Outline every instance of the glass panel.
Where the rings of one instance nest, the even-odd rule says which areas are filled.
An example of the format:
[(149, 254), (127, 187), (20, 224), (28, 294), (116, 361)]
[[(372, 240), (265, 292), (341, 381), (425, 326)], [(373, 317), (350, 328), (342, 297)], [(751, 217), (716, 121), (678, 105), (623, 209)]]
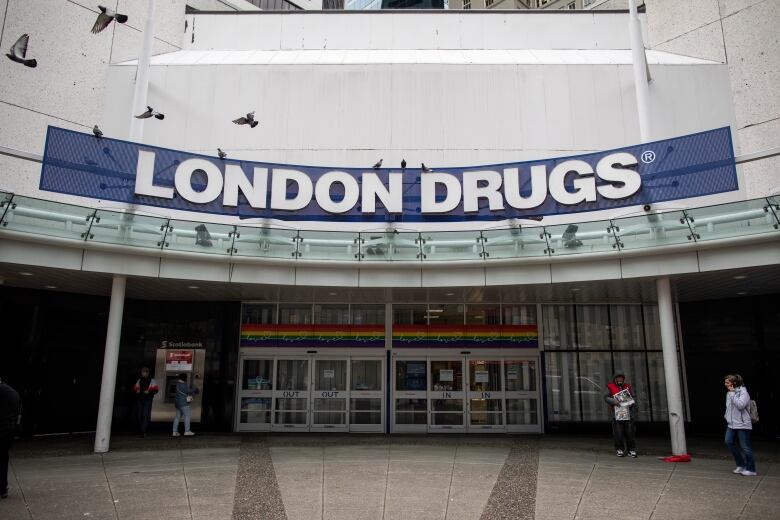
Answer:
[(335, 260), (354, 261), (358, 259), (359, 252), (358, 241), (358, 233), (317, 231), (299, 231), (300, 240), (298, 249), (299, 257), (305, 259), (314, 259)]
[(708, 240), (770, 232), (775, 234), (777, 223), (764, 198), (686, 210), (692, 228), (697, 235), (696, 240)]
[(610, 305), (610, 315), (612, 348), (616, 350), (644, 350), (643, 331), (642, 305)]
[(248, 398), (242, 398), (240, 408), (240, 423), (261, 423), (266, 424), (271, 422), (271, 398), (261, 398), (252, 397)]
[(422, 360), (396, 360), (396, 391), (426, 391), (427, 371), (426, 361)]
[(431, 401), (431, 425), (455, 425), (459, 426), (463, 424), (463, 399), (435, 399)]
[(625, 352), (619, 353), (615, 352), (613, 356), (615, 371), (620, 370), (624, 371), (626, 376), (626, 382), (632, 386), (635, 394), (637, 418), (640, 421), (649, 421), (651, 416), (649, 389), (647, 380), (647, 376), (645, 356), (645, 352)]
[(7, 209), (3, 221), (3, 228), (16, 231), (83, 240), (90, 225), (94, 209), (28, 198), (16, 195)]
[(351, 389), (357, 391), (382, 391), (382, 362), (379, 360), (351, 360)]
[(244, 390), (272, 390), (272, 360), (244, 360), (243, 373), (242, 372), (243, 379), (241, 388)]
[(345, 391), (347, 387), (346, 382), (346, 370), (347, 364), (346, 360), (315, 360), (315, 390), (319, 391), (323, 390), (332, 391)]
[(306, 410), (308, 404), (306, 398), (276, 398), (276, 406), (277, 410)]
[(457, 325), (462, 327), (464, 323), (464, 315), (465, 305), (461, 304), (432, 304), (429, 305), (427, 313), (430, 326), (451, 325)]
[(90, 240), (98, 242), (120, 244), (158, 249), (162, 247), (162, 241), (165, 234), (165, 227), (168, 222), (166, 218), (153, 217), (140, 215), (129, 212), (118, 212), (99, 210), (90, 230)]
[(349, 309), (348, 305), (345, 304), (341, 305), (314, 305), (314, 323), (317, 324), (344, 325), (349, 323)]
[(418, 424), (427, 425), (427, 399), (396, 399), (396, 424)]
[(366, 304), (356, 305), (351, 305), (351, 323), (355, 325), (385, 325), (385, 305), (364, 305)]
[(684, 214), (678, 211), (673, 212), (644, 214), (640, 216), (621, 218), (613, 220), (622, 249), (634, 249), (645, 248), (689, 242), (690, 229), (684, 219)]
[(424, 261), (452, 260), (478, 260), (482, 258), (481, 254), (482, 252), (481, 239), (479, 231), (468, 231), (464, 232), (428, 232), (422, 233), (423, 241), (422, 248)]
[(187, 251), (203, 253), (229, 255), (232, 250), (233, 242), (234, 226), (210, 223), (206, 224), (197, 222), (178, 220), (171, 220), (165, 239), (165, 247), (172, 250)]
[(276, 324), (276, 314), (277, 306), (274, 304), (248, 304), (246, 303), (242, 305), (242, 323), (247, 324)]
[(507, 425), (538, 425), (537, 403), (537, 399), (506, 399), (507, 413)]
[(279, 324), (291, 324), (295, 325), (308, 324), (313, 324), (312, 311), (312, 305), (292, 304), (280, 304), (279, 309)]
[(606, 384), (611, 381), (613, 372), (611, 354), (607, 352), (579, 353), (579, 374), (577, 378), (577, 387), (575, 391), (579, 395), (582, 405), (582, 421), (607, 421), (611, 419), (607, 405), (604, 400), (606, 393)]
[(484, 247), (489, 259), (513, 258), (539, 256), (547, 256), (547, 241), (542, 234), (545, 229), (541, 226), (494, 230), (486, 230), (481, 232), (484, 239)]
[(502, 325), (533, 325), (537, 323), (536, 314), (536, 305), (526, 305), (504, 304), (502, 305), (503, 317)]
[(276, 412), (275, 419), (275, 424), (289, 424), (306, 425), (308, 412)]
[(362, 251), (363, 255), (361, 260), (370, 261), (420, 261), (420, 238), (419, 233), (405, 232), (388, 233), (378, 232), (365, 232), (360, 234)]
[(476, 426), (480, 426), (495, 425), (493, 426), (503, 425), (502, 402), (500, 399), (470, 399), (470, 425)]
[(579, 398), (576, 392), (576, 354), (568, 352), (545, 352), (545, 365), (546, 395), (548, 415), (548, 420), (552, 422), (567, 421), (576, 421), (580, 419), (579, 406)]
[(577, 345), (579, 349), (602, 350), (610, 350), (609, 310), (607, 305), (578, 305), (575, 307), (577, 334)]
[(296, 230), (281, 229), (264, 227), (244, 227), (238, 226), (236, 230), (236, 235), (234, 243), (234, 255), (241, 256), (290, 259), (296, 257), (297, 239), (298, 234)]
[(517, 361), (513, 360), (504, 360), (505, 376), (505, 391), (536, 391), (537, 384), (536, 367), (536, 361), (531, 361), (521, 360)]
[(478, 305), (470, 304), (466, 306), (466, 324), (481, 325), (500, 325), (501, 312), (499, 304), (483, 305)]
[(431, 360), (431, 367), (432, 385), (431, 390), (436, 391), (463, 391), (463, 365), (462, 361), (453, 361)]
[(501, 361), (497, 360), (469, 360), (469, 376), (470, 384), (469, 389), (473, 392), (496, 391), (501, 391)]
[(350, 424), (381, 424), (381, 398), (354, 398), (350, 400)]
[(423, 304), (394, 304), (392, 308), (393, 312), (393, 324), (398, 325), (427, 325), (427, 305)]
[(649, 388), (652, 399), (652, 421), (668, 422), (668, 411), (663, 356), (662, 352), (648, 352), (647, 354), (649, 377)]
[(323, 399), (315, 398), (313, 404), (313, 411), (312, 424), (346, 424), (346, 399)]
[(660, 319), (657, 305), (643, 305), (644, 319), (645, 342), (648, 350), (661, 350), (662, 348), (660, 329)]
[(308, 360), (278, 360), (277, 365), (277, 390), (308, 390), (308, 379), (309, 375), (308, 366)]
[(598, 221), (573, 224), (567, 224), (552, 226), (546, 226), (545, 229), (550, 236), (548, 238), (553, 256), (565, 255), (579, 253), (587, 253), (609, 251), (616, 251), (614, 237), (610, 229), (611, 223), (607, 221)]
[(575, 330), (574, 307), (570, 305), (545, 305), (543, 308), (543, 339), (546, 350), (567, 350), (575, 348)]

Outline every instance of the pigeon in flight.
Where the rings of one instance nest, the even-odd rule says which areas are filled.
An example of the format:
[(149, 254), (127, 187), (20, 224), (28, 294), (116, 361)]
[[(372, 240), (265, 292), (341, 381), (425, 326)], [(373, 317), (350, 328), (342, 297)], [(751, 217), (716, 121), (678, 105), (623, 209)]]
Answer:
[(376, 170), (380, 169), (382, 167), (383, 159), (380, 159), (378, 162), (373, 165), (373, 169)]
[(96, 20), (91, 31), (94, 35), (102, 31), (115, 19), (118, 23), (124, 23), (128, 21), (128, 16), (116, 12), (109, 8), (98, 5), (98, 9), (101, 11)]
[(254, 111), (253, 112), (247, 113), (246, 116), (233, 120), (232, 122), (238, 125), (246, 125), (248, 124), (251, 128), (255, 128), (259, 123), (259, 122), (255, 120)]
[(404, 170), (405, 170), (407, 163), (404, 158), (403, 160), (402, 158), (401, 165), (401, 169)]
[(218, 153), (218, 157), (223, 160), (227, 157), (227, 154), (219, 148), (217, 148)]
[(424, 173), (428, 173), (433, 172), (433, 169), (426, 167), (427, 166), (423, 163), (421, 163), (421, 171)]
[(23, 34), (14, 44), (11, 48), (9, 53), (5, 55), (13, 61), (24, 64), (26, 66), (34, 69), (37, 65), (36, 59), (27, 59), (26, 56), (29, 39), (29, 34)]
[(141, 119), (145, 119), (149, 118), (153, 116), (157, 119), (160, 120), (164, 119), (164, 114), (157, 112), (151, 107), (147, 105), (147, 111), (139, 115), (136, 115), (135, 118)]
[(103, 133), (99, 128), (97, 124), (93, 126), (93, 133), (96, 138), (101, 138), (103, 137)]

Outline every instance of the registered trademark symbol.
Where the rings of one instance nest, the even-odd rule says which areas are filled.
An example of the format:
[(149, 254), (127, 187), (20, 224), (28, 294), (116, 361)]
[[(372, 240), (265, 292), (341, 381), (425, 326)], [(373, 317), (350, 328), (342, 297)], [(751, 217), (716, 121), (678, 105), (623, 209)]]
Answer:
[(644, 151), (641, 155), (641, 158), (642, 162), (648, 164), (654, 162), (656, 156), (655, 152), (651, 150), (646, 150), (648, 151)]

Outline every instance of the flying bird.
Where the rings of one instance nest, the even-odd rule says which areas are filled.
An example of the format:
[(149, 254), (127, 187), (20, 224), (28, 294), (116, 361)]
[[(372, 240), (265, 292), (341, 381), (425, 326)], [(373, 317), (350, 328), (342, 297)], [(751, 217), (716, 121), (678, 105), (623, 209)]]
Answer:
[(255, 120), (254, 111), (253, 112), (247, 113), (246, 116), (233, 120), (232, 122), (238, 125), (246, 125), (248, 124), (251, 128), (255, 128), (259, 123), (259, 122)]
[(147, 105), (147, 111), (139, 115), (136, 115), (135, 118), (141, 119), (145, 119), (149, 118), (153, 116), (157, 119), (160, 120), (164, 119), (164, 114), (156, 111), (151, 107)]
[(382, 167), (383, 159), (380, 159), (378, 162), (373, 165), (373, 169), (376, 170), (380, 169)]
[(36, 59), (27, 59), (26, 56), (29, 39), (29, 34), (23, 34), (14, 44), (6, 55), (10, 59), (15, 62), (20, 63), (30, 68), (34, 68), (38, 65)]
[(99, 128), (97, 124), (93, 126), (93, 133), (96, 138), (101, 138), (103, 137), (103, 133)]
[(96, 20), (91, 31), (94, 35), (104, 30), (114, 19), (119, 23), (124, 23), (128, 21), (128, 16), (116, 12), (109, 8), (98, 5), (98, 9), (101, 11)]
[(227, 156), (227, 154), (219, 148), (217, 148), (219, 158), (224, 160)]
[(401, 164), (401, 169), (404, 170), (405, 170), (407, 164), (405, 160), (406, 159), (402, 159)]
[(433, 169), (426, 167), (427, 166), (423, 163), (421, 163), (421, 171), (424, 173), (428, 173), (433, 172)]

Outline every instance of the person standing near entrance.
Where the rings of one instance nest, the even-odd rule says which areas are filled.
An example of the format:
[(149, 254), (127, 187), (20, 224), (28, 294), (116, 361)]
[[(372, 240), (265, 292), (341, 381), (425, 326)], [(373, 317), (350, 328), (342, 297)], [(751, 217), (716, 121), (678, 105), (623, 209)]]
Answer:
[(756, 468), (751, 441), (752, 423), (750, 412), (750, 396), (744, 384), (742, 377), (738, 374), (725, 376), (724, 385), (727, 389), (726, 400), (726, 410), (724, 416), (727, 423), (725, 442), (734, 457), (737, 466), (732, 473), (748, 476), (756, 476)]
[(0, 380), (0, 499), (4, 499), (8, 497), (8, 479), (9, 453), (12, 443), (20, 409), (20, 398), (18, 393), (11, 387)]
[(154, 397), (158, 392), (159, 388), (155, 380), (150, 377), (150, 372), (149, 367), (142, 367), (140, 377), (133, 387), (133, 391), (136, 395), (136, 416), (138, 433), (145, 437), (151, 417), (151, 410)]
[(631, 458), (637, 458), (635, 439), (635, 425), (634, 414), (636, 403), (633, 388), (626, 381), (625, 374), (619, 370), (615, 374), (612, 381), (606, 385), (608, 392), (604, 399), (609, 405), (613, 416), (612, 425), (614, 444), (617, 457), (625, 457), (626, 451)]
[(187, 374), (183, 373), (179, 374), (175, 389), (175, 404), (176, 414), (173, 423), (173, 429), (172, 436), (176, 437), (181, 435), (178, 430), (180, 420), (183, 415), (184, 421), (184, 436), (191, 436), (195, 435), (191, 430), (191, 408), (190, 404), (193, 399), (193, 395), (198, 393), (198, 389), (189, 386), (187, 382)]

